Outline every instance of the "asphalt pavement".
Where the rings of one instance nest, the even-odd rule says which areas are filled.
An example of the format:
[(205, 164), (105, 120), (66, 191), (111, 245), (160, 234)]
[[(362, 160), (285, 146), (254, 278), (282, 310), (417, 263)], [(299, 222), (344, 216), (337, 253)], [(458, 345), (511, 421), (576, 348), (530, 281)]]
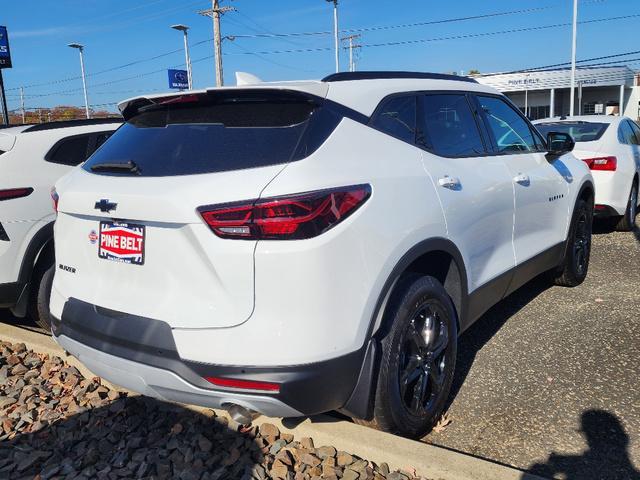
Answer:
[(554, 287), (539, 279), (526, 285), (496, 306), (473, 325), (461, 338), (457, 373), (448, 414), (451, 423), (441, 432), (432, 432), (425, 441), (549, 477), (576, 479), (640, 479), (640, 231), (629, 233), (612, 232), (604, 225), (596, 224), (588, 279), (577, 288)]
[[(452, 422), (440, 432), (433, 432), (425, 438), (426, 442), (547, 477), (574, 479), (640, 479), (640, 231), (618, 234), (601, 225), (596, 227), (589, 274), (585, 284), (573, 289), (551, 286), (541, 278), (529, 283), (496, 306), (475, 323), (461, 338), (456, 376), (447, 415)], [(6, 321), (25, 330), (39, 330), (27, 321), (12, 318), (8, 312), (0, 310), (0, 321)]]

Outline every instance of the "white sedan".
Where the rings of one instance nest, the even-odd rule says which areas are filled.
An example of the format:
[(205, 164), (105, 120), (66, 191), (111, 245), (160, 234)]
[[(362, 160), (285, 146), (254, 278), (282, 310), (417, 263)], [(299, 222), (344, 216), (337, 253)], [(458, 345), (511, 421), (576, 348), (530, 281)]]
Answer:
[(561, 132), (570, 134), (576, 142), (573, 154), (587, 163), (592, 171), (596, 187), (595, 206), (595, 214), (599, 217), (611, 217), (616, 220), (616, 229), (627, 232), (634, 228), (638, 204), (638, 192), (640, 173), (640, 127), (633, 121), (626, 117), (598, 115), (585, 116), (563, 117), (539, 120), (533, 123), (545, 137), (549, 132)]

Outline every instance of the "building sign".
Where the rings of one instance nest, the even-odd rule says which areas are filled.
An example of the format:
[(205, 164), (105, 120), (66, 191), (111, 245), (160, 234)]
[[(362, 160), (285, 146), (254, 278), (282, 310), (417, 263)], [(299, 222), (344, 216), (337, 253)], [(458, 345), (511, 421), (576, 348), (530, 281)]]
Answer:
[[(488, 75), (476, 77), (478, 82), (491, 86), (503, 92), (508, 92), (542, 90), (569, 88), (571, 83), (571, 69), (559, 69), (530, 72), (499, 74)], [(581, 67), (576, 69), (576, 86), (592, 87), (601, 86), (617, 86), (624, 85), (628, 87), (633, 85), (634, 72), (626, 66), (620, 67), (601, 67), (597, 68)]]
[(189, 89), (188, 80), (188, 76), (187, 71), (181, 70), (169, 69), (168, 72), (169, 88), (180, 89)]
[(7, 29), (5, 26), (0, 26), (0, 68), (11, 68), (12, 66)]

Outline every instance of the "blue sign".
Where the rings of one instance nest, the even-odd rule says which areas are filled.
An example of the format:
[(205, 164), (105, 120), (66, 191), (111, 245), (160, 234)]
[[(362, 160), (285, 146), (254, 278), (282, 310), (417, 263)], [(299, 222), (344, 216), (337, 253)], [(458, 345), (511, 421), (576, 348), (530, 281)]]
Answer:
[(188, 74), (186, 70), (181, 70), (169, 69), (168, 72), (169, 88), (180, 89), (189, 89), (188, 80)]
[(0, 68), (10, 68), (12, 67), (7, 30), (6, 26), (0, 26)]

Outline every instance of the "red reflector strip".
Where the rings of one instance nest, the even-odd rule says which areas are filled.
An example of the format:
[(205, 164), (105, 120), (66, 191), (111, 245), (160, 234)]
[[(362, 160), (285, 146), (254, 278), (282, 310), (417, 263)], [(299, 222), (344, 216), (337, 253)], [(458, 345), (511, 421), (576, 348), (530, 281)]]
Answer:
[(0, 200), (6, 200), (18, 198), (25, 197), (29, 195), (33, 192), (33, 188), (29, 187), (19, 188), (0, 190)]
[(604, 205), (595, 205), (594, 209), (600, 211), (605, 210), (607, 207)]
[(607, 156), (605, 157), (600, 157), (584, 159), (583, 160), (588, 166), (591, 170), (604, 171), (615, 171), (617, 168), (617, 158), (614, 156)]
[(214, 385), (223, 387), (250, 390), (254, 390), (267, 391), (277, 393), (280, 391), (280, 384), (268, 382), (253, 381), (216, 377), (205, 377), (206, 380)]

